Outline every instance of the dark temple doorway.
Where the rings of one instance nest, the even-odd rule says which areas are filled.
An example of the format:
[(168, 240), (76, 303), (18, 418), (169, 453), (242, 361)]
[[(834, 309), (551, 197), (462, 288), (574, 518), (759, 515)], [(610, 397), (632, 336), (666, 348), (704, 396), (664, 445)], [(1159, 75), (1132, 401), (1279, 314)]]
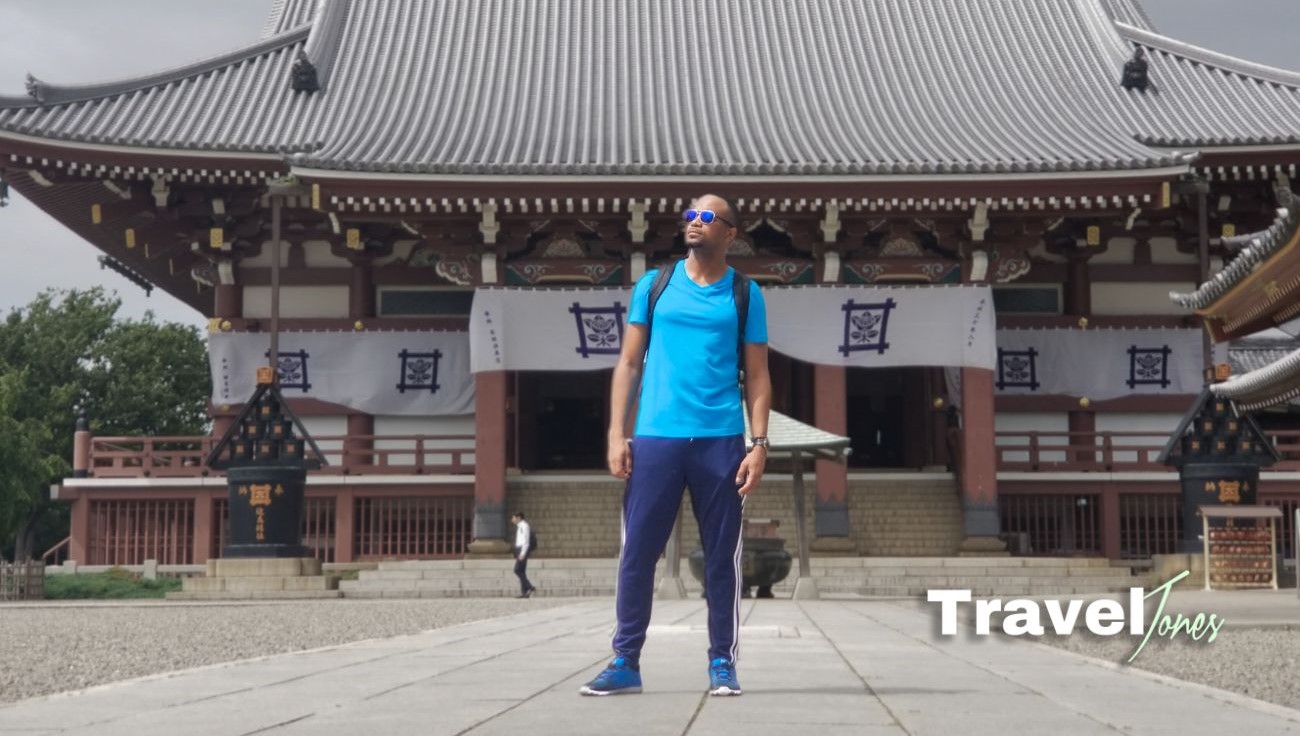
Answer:
[(947, 449), (938, 446), (942, 441), (941, 417), (932, 407), (935, 383), (938, 373), (935, 369), (905, 367), (901, 368), (848, 368), (846, 378), (847, 433), (851, 440), (852, 452), (848, 459), (850, 468), (893, 469), (917, 469), (947, 462)]
[(510, 407), (513, 446), (508, 453), (511, 466), (524, 470), (603, 470), (606, 466), (606, 441), (610, 371), (566, 371), (518, 372), (514, 374)]

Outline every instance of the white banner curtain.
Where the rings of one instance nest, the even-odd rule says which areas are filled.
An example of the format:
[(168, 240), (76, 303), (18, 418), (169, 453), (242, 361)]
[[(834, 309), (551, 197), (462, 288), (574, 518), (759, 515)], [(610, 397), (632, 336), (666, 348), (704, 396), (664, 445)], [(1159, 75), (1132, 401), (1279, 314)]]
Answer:
[(998, 362), (994, 377), (996, 393), (1000, 395), (1067, 395), (1102, 400), (1134, 395), (1169, 394), (1198, 394), (1203, 388), (1202, 332), (1197, 329), (1160, 328), (1058, 328), (1054, 329), (1002, 329), (997, 332)]
[(614, 366), (621, 348), (632, 290), (628, 288), (489, 288), (476, 289), (470, 322), (471, 364), (473, 371), (524, 370), (575, 371), (608, 369)]
[[(935, 286), (913, 287), (804, 286), (765, 288), (770, 348), (807, 362), (864, 367), (957, 365), (993, 369), (995, 362), (993, 307), (990, 288), (983, 286)], [(476, 291), (470, 325), (471, 361), (473, 372), (501, 370), (593, 370), (611, 368), (616, 362), (626, 327), (631, 288), (579, 288), (569, 289), (483, 288)]]
[[(340, 404), (364, 413), (387, 415), (462, 415), (474, 413), (474, 382), (470, 367), (469, 337), (466, 332), (388, 331), (384, 332), (281, 332), (279, 354), (280, 386), (286, 398), (305, 397)], [(214, 404), (240, 404), (254, 392), (256, 367), (266, 364), (270, 336), (264, 333), (219, 333), (208, 336)]]
[(768, 312), (769, 345), (776, 351), (809, 363), (857, 367), (954, 366), (991, 369), (995, 366), (994, 313), (991, 288), (984, 286), (912, 286), (878, 287), (838, 285), (830, 286), (777, 287), (763, 290)]

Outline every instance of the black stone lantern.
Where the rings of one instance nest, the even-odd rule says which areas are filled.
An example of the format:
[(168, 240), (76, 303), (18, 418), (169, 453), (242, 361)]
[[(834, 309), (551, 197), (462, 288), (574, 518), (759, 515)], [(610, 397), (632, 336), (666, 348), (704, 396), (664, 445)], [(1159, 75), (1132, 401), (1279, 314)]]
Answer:
[(310, 557), (312, 553), (301, 544), (304, 490), (307, 471), (324, 465), (322, 454), (301, 423), (288, 407), (268, 367), (258, 368), (258, 387), (240, 414), (208, 456), (206, 463), (210, 468), (226, 470), (229, 496), (229, 537), (221, 557), (233, 558), (268, 557)]
[(1183, 418), (1159, 457), (1160, 462), (1180, 470), (1183, 531), (1178, 552), (1201, 552), (1202, 542), (1198, 533), (1202, 526), (1196, 510), (1201, 505), (1251, 506), (1257, 503), (1260, 468), (1268, 466), (1281, 459), (1276, 450), (1251, 415), (1241, 412), (1232, 400), (1214, 396), (1208, 388), (1201, 393), (1193, 407)]

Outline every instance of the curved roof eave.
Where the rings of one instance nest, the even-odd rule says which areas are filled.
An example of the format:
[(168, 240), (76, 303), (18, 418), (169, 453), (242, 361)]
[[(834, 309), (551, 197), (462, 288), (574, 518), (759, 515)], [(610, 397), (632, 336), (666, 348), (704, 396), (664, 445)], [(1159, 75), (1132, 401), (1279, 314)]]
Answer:
[(81, 85), (53, 85), (37, 79), (32, 80), (36, 96), (0, 96), (0, 109), (23, 107), (37, 107), (83, 101), (112, 96), (150, 87), (160, 86), (213, 71), (284, 47), (306, 39), (313, 26), (309, 23), (285, 32), (221, 54), (164, 71), (113, 81)]
[(1116, 20), (1115, 26), (1122, 36), (1129, 41), (1225, 71), (1259, 80), (1300, 89), (1300, 72), (1268, 66), (1200, 47)]
[(1279, 207), (1272, 224), (1262, 231), (1224, 238), (1225, 246), (1240, 252), (1220, 271), (1192, 292), (1171, 292), (1169, 298), (1181, 307), (1197, 310), (1207, 308), (1225, 295), (1238, 283), (1252, 272), (1256, 266), (1267, 261), (1281, 248), (1295, 237), (1300, 226), (1300, 211), (1296, 207), (1296, 195), (1288, 189), (1278, 188), (1277, 193)]
[(559, 184), (596, 179), (609, 182), (686, 181), (708, 180), (718, 182), (763, 183), (780, 182), (823, 183), (920, 182), (945, 181), (993, 182), (1002, 181), (1048, 181), (1066, 179), (1155, 179), (1188, 173), (1188, 164), (1143, 168), (1024, 172), (881, 174), (805, 174), (794, 172), (783, 174), (748, 174), (739, 172), (656, 174), (595, 172), (587, 174), (532, 173), (414, 172), (362, 171), (338, 168), (320, 168), (304, 163), (295, 155), (288, 159), (292, 165), (290, 173), (303, 178), (409, 182), (503, 181)]

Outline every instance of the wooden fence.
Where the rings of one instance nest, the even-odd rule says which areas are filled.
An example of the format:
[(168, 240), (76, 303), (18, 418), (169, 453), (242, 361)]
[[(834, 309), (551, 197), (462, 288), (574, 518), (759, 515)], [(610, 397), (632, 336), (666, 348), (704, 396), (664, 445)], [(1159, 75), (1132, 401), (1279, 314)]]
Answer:
[(0, 601), (40, 600), (44, 598), (45, 564), (38, 561), (8, 563), (0, 562)]

